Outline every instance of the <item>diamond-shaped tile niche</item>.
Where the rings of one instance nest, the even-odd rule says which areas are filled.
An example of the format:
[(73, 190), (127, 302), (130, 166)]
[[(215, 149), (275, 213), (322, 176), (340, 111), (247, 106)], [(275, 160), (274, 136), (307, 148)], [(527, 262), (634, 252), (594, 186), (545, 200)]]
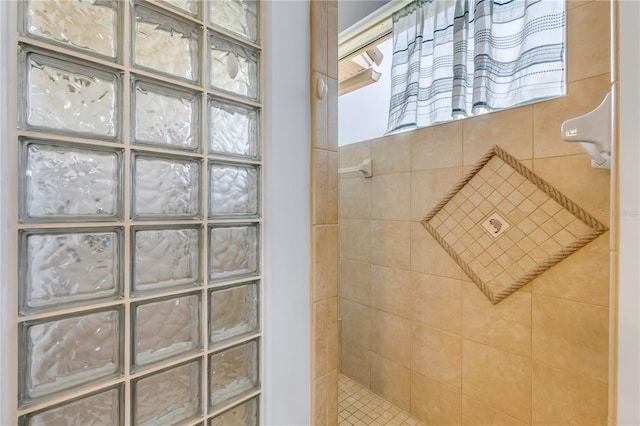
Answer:
[(498, 146), (494, 146), (461, 181), (457, 183), (421, 222), (492, 303), (496, 304), (569, 255), (582, 247), (606, 231), (607, 227), (535, 174)]

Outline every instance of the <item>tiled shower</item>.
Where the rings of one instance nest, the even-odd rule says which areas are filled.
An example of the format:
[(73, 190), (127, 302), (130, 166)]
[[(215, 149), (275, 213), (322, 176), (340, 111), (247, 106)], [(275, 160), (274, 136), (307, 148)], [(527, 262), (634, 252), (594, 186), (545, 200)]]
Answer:
[[(449, 425), (526, 424), (606, 424), (608, 411), (609, 291), (610, 232), (602, 234), (494, 306), (420, 222), (445, 195), (496, 144), (607, 227), (609, 226), (610, 172), (591, 168), (590, 159), (580, 148), (561, 140), (559, 129), (562, 121), (595, 108), (610, 89), (609, 2), (567, 2), (567, 97), (340, 147), (340, 168), (352, 167), (371, 157), (373, 165), (373, 178), (343, 176), (339, 180), (338, 292), (341, 330), (340, 347), (340, 373), (424, 423)], [(340, 413), (340, 424), (359, 423), (348, 413)]]

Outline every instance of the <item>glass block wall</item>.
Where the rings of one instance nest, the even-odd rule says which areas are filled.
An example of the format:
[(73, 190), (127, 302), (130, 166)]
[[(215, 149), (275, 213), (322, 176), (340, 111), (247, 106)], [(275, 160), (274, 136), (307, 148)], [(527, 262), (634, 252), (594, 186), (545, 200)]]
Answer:
[(19, 4), (18, 67), (18, 166), (19, 170), (18, 243), (18, 419), (19, 425), (162, 424), (254, 425), (259, 423), (261, 310), (261, 91), (260, 2), (244, 0), (189, 1), (23, 0)]

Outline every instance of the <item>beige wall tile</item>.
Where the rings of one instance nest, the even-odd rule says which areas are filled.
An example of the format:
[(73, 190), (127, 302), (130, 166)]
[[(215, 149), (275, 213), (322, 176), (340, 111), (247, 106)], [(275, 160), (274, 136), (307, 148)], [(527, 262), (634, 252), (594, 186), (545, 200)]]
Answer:
[(356, 344), (343, 340), (341, 346), (341, 361), (342, 367), (341, 372), (354, 380), (363, 386), (370, 388), (371, 356), (370, 350)]
[[(328, 55), (327, 64), (327, 70), (329, 77), (337, 80), (338, 76), (338, 1), (327, 1), (327, 7), (328, 11), (327, 24), (328, 33), (327, 36), (327, 51)], [(337, 112), (337, 105), (336, 110)]]
[(532, 354), (534, 360), (557, 367), (606, 383), (608, 379), (608, 308), (542, 296), (533, 295), (533, 343)]
[(609, 298), (609, 283), (610, 265), (609, 252), (610, 236), (607, 232), (545, 272), (533, 281), (533, 293), (581, 302), (604, 306), (608, 306)]
[(452, 168), (447, 168), (415, 172), (411, 173), (411, 220), (416, 221), (420, 221), (437, 205), (453, 186), (461, 180), (463, 176), (461, 167), (454, 167)]
[(371, 230), (371, 221), (365, 220), (341, 219), (339, 227), (339, 257), (368, 262), (370, 258)]
[(531, 294), (518, 291), (494, 306), (473, 283), (463, 283), (463, 334), (465, 338), (526, 357), (531, 357)]
[(328, 335), (327, 331), (328, 325), (328, 313), (326, 301), (313, 303), (313, 377), (317, 378), (326, 374), (327, 372), (327, 339)]
[(314, 226), (313, 229), (314, 250), (313, 254), (314, 262), (314, 301), (322, 300), (331, 297), (337, 296), (337, 229), (338, 225), (328, 225), (324, 226)]
[[(338, 371), (341, 372), (343, 371), (342, 360), (342, 343), (341, 328), (341, 324), (342, 324), (340, 319), (338, 316), (338, 340), (337, 344), (338, 350), (337, 354), (338, 364)], [(339, 300), (338, 302), (338, 307), (339, 305)], [(339, 308), (338, 311), (339, 313)]]
[(339, 350), (339, 345), (338, 341), (339, 337), (338, 322), (338, 297), (334, 297), (326, 300), (327, 306), (327, 371), (337, 370), (339, 362), (338, 356)]
[(327, 1), (311, 1), (310, 19), (311, 25), (310, 31), (311, 35), (311, 70), (327, 75), (327, 64), (328, 20)]
[(606, 170), (599, 170), (591, 168), (591, 157), (586, 154), (578, 155), (539, 159), (535, 159), (533, 165), (533, 171), (566, 196), (594, 216), (605, 225), (609, 227), (609, 218), (606, 214), (609, 208), (609, 198), (610, 172)]
[(560, 370), (533, 362), (533, 425), (548, 425), (552, 424), (573, 425), (607, 425), (607, 385)]
[(342, 340), (357, 344), (366, 348), (371, 348), (371, 308), (345, 299), (340, 299), (339, 307), (340, 311), (340, 317), (342, 321)]
[(592, 110), (599, 105), (607, 92), (611, 90), (609, 74), (604, 74), (595, 77), (569, 83), (566, 96), (547, 101), (534, 104), (534, 157), (538, 158), (565, 155), (583, 154), (584, 150), (579, 144), (565, 141), (561, 138), (560, 127), (565, 120), (576, 117)]
[(313, 224), (326, 224), (328, 201), (328, 162), (327, 151), (319, 149), (313, 149), (313, 163), (314, 161), (313, 180), (312, 211)]
[(462, 283), (460, 280), (412, 272), (411, 276), (412, 296), (414, 305), (413, 314), (413, 319), (425, 325), (458, 335), (462, 334)]
[[(519, 164), (520, 163), (526, 167), (531, 170), (533, 170), (533, 160), (519, 160)], [(473, 168), (473, 166), (472, 165), (468, 165), (463, 167), (463, 176), (467, 176), (465, 175), (470, 172)]]
[(461, 425), (461, 396), (459, 392), (456, 392), (442, 385), (419, 374), (412, 372), (411, 379), (411, 413), (419, 419), (427, 424), (434, 425)]
[(410, 367), (410, 355), (411, 331), (410, 320), (399, 317), (373, 308), (372, 313), (371, 344), (371, 348), (373, 352), (389, 360), (406, 367)]
[(410, 132), (408, 133), (402, 133), (372, 140), (371, 143), (372, 157), (372, 168), (374, 176), (382, 174), (407, 172), (410, 171), (411, 153)]
[(328, 384), (328, 379), (326, 375), (318, 378), (313, 381), (313, 393), (312, 391), (313, 399), (312, 414), (313, 424), (318, 426), (327, 424), (327, 406)]
[(366, 159), (371, 158), (371, 141), (365, 141), (357, 143), (339, 147), (339, 167), (342, 168), (353, 167), (358, 165)]
[(411, 270), (428, 274), (453, 278), (460, 279), (462, 275), (461, 269), (455, 262), (421, 224), (417, 222), (411, 222)]
[(410, 370), (407, 368), (386, 359), (372, 352), (371, 357), (371, 390), (406, 411), (410, 411)]
[(327, 149), (328, 145), (327, 138), (328, 138), (327, 127), (328, 115), (327, 102), (327, 95), (320, 99), (316, 94), (316, 88), (320, 79), (327, 85), (327, 79), (326, 75), (314, 71), (311, 76), (312, 94), (313, 94), (311, 102), (311, 123), (312, 145), (313, 148)]
[(571, 82), (601, 74), (608, 73), (610, 68), (610, 23), (609, 2), (592, 2), (568, 11), (567, 18), (567, 73), (568, 81)]
[(496, 426), (525, 426), (526, 424), (504, 414), (468, 397), (462, 397), (462, 425), (467, 426), (485, 426), (489, 425)]
[[(571, 0), (567, 0), (566, 4), (567, 6), (567, 10), (570, 10), (584, 5), (596, 0)], [(598, 1), (609, 1), (607, 0), (597, 0)]]
[(371, 288), (371, 270), (373, 265), (367, 263), (349, 260), (350, 259), (339, 259), (339, 296), (364, 305), (371, 306), (372, 293)]
[(326, 219), (326, 223), (331, 224), (338, 224), (338, 164), (339, 160), (338, 153), (330, 151), (328, 153), (327, 176), (327, 200)]
[(472, 165), (477, 163), (480, 159), (492, 146), (497, 144), (517, 159), (531, 159), (533, 154), (532, 133), (533, 107), (530, 105), (521, 107), (500, 111), (462, 120), (464, 127), (463, 156), (463, 165)]
[(531, 419), (531, 360), (467, 340), (463, 340), (463, 394), (475, 399), (522, 422), (529, 423)]
[(320, 379), (316, 379), (312, 393), (313, 409), (311, 418), (316, 425), (337, 425), (338, 417), (337, 397), (338, 339), (337, 275), (338, 247), (338, 138), (338, 116), (337, 51), (337, 2), (313, 1), (310, 6), (311, 36), (311, 70), (315, 71), (312, 76), (310, 93), (314, 94), (318, 78), (322, 78), (328, 86), (328, 94), (321, 100), (316, 96), (312, 97), (312, 147), (329, 149), (333, 152), (324, 153), (324, 170), (320, 173), (315, 169), (313, 173), (314, 187), (318, 189), (312, 209), (312, 223), (329, 223), (334, 225), (321, 230), (314, 244), (314, 277), (316, 290), (321, 289), (324, 297), (331, 297), (325, 304), (325, 319), (318, 322), (319, 316), (314, 316), (314, 330), (325, 326), (325, 367), (329, 374)]
[(372, 179), (368, 178), (361, 178), (357, 177), (353, 178), (340, 179), (339, 188), (339, 218), (354, 218), (367, 219), (371, 218), (371, 187)]
[(461, 120), (448, 123), (442, 124), (427, 127), (410, 132), (411, 138), (411, 170), (414, 171), (456, 167), (462, 166), (462, 145), (463, 137), (462, 133), (463, 125)]
[(410, 279), (411, 273), (406, 270), (391, 268), (375, 265), (371, 265), (371, 307), (402, 317), (410, 319), (412, 314), (413, 302), (411, 295), (411, 283)]
[(371, 244), (370, 248), (371, 262), (379, 265), (405, 269), (409, 269), (410, 265), (410, 222), (390, 221), (383, 221), (375, 220), (371, 222)]
[(399, 173), (397, 174), (376, 175), (371, 178), (371, 199), (376, 201), (371, 204), (371, 216), (373, 219), (394, 220), (403, 220), (407, 221), (410, 219), (411, 195), (411, 178), (410, 173)]
[(411, 328), (411, 370), (421, 374), (453, 389), (460, 392), (461, 388), (461, 379), (462, 347), (461, 338), (457, 336), (424, 326), (414, 322)]

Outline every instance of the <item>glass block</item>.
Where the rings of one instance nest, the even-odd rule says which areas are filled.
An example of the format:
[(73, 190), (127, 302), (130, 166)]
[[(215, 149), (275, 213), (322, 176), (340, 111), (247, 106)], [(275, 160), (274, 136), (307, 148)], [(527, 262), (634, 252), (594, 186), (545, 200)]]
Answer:
[(209, 6), (210, 20), (212, 24), (234, 33), (242, 36), (254, 42), (258, 40), (259, 28), (259, 2), (250, 0), (229, 0), (225, 1), (211, 1)]
[(211, 407), (215, 407), (250, 390), (258, 389), (258, 346), (256, 341), (251, 341), (211, 355), (209, 362), (210, 373), (209, 382), (209, 399)]
[(164, 371), (143, 377), (133, 382), (133, 399), (132, 403), (133, 415), (133, 424), (140, 425), (175, 424), (200, 414), (200, 386), (201, 369), (199, 361), (194, 361)]
[(51, 395), (111, 376), (118, 374), (121, 370), (121, 314), (120, 309), (107, 310), (27, 322), (20, 325), (20, 405), (31, 400)]
[(210, 292), (209, 304), (209, 317), (210, 343), (214, 344), (225, 340), (229, 338), (258, 331), (258, 282), (249, 283), (221, 289), (217, 289)]
[(164, 86), (141, 81), (135, 81), (133, 90), (135, 98), (134, 111), (132, 127), (134, 131), (133, 137), (134, 143), (155, 145), (168, 148), (175, 148), (191, 150), (197, 150), (199, 145), (200, 97), (194, 93), (172, 89)]
[(132, 210), (135, 217), (144, 218), (153, 218), (161, 216), (175, 216), (183, 218), (195, 218), (200, 212), (200, 161), (170, 157), (153, 157), (134, 154), (133, 162), (134, 166), (133, 176), (133, 203)]
[(87, 52), (106, 56), (114, 59), (117, 55), (118, 19), (118, 6), (116, 1), (103, 0), (83, 1), (53, 0), (30, 0), (24, 4), (26, 21), (25, 32), (33, 36), (46, 39), (57, 44), (78, 49)]
[(258, 398), (253, 398), (228, 410), (209, 420), (209, 426), (258, 426), (259, 422)]
[(132, 62), (138, 67), (171, 75), (192, 81), (197, 81), (199, 77), (198, 67), (199, 57), (199, 29), (187, 21), (176, 18), (147, 7), (136, 5), (134, 9), (135, 16), (133, 20), (134, 27), (132, 31), (134, 42)]
[(197, 283), (200, 279), (200, 228), (190, 228), (168, 229), (146, 228), (135, 228), (133, 232), (133, 259), (132, 264), (133, 274), (132, 285), (134, 292), (147, 292)]
[(256, 273), (258, 268), (258, 229), (256, 225), (238, 225), (240, 226), (210, 227), (209, 246), (209, 278), (214, 281), (236, 277), (248, 276)]
[(199, 13), (199, 1), (195, 0), (163, 0), (162, 2), (182, 12), (185, 12), (196, 17)]
[(226, 163), (212, 163), (209, 164), (209, 217), (218, 217), (255, 216), (258, 214), (259, 174), (259, 169), (253, 166), (237, 165)]
[(210, 33), (209, 37), (210, 51), (210, 86), (215, 89), (218, 89), (246, 97), (257, 101), (259, 97), (259, 53), (253, 48), (246, 46), (214, 33)]
[(115, 108), (120, 104), (120, 87), (121, 83), (119, 74), (74, 62), (64, 61), (23, 49), (23, 65), (26, 69), (22, 72), (21, 121), (26, 128), (46, 129), (55, 133), (74, 134), (111, 139), (117, 138), (119, 131), (119, 114)]
[(122, 403), (122, 391), (121, 387), (114, 387), (105, 391), (101, 391), (35, 412), (22, 416), (19, 424), (22, 426), (45, 426), (56, 425), (75, 426), (98, 425), (115, 425), (122, 424), (123, 414), (121, 411)]
[(234, 155), (252, 158), (259, 158), (259, 114), (257, 109), (251, 107), (211, 98), (209, 101), (209, 149), (210, 153), (216, 153), (228, 155)]
[(94, 221), (114, 219), (120, 216), (121, 202), (121, 167), (122, 155), (121, 151), (104, 149), (75, 144), (51, 144), (46, 141), (33, 141), (25, 140), (22, 145), (20, 174), (21, 178), (21, 217), (23, 221), (68, 221), (79, 220)]
[(95, 229), (79, 232), (68, 230), (58, 230), (26, 231), (21, 234), (20, 245), (20, 274), (19, 278), (20, 312), (25, 313), (53, 309), (69, 305), (116, 298), (121, 292), (121, 251), (120, 246), (121, 230), (112, 228), (108, 229)]
[(143, 366), (187, 352), (198, 348), (200, 340), (200, 298), (197, 293), (185, 296), (135, 304), (134, 309), (132, 331), (133, 361), (135, 366)]

